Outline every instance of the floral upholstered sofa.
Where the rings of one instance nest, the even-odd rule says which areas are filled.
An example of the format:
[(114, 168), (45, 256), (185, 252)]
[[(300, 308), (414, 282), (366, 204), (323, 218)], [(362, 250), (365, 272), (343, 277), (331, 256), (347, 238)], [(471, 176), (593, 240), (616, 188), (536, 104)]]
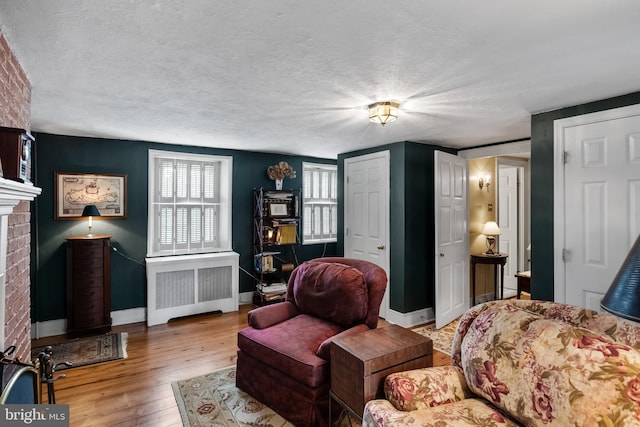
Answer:
[(526, 300), (491, 301), (474, 307), (461, 317), (452, 348), (452, 365), (390, 374), (385, 380), (384, 388), (387, 399), (369, 401), (364, 409), (363, 426), (520, 426), (640, 426), (640, 324), (607, 314), (558, 303)]

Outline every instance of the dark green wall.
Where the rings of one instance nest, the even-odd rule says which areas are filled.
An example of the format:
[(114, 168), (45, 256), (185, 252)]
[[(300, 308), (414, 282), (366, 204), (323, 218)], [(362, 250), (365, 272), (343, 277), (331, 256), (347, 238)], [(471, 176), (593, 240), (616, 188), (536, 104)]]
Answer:
[[(441, 150), (454, 153), (456, 151), (437, 146), (408, 142), (397, 143), (338, 155), (339, 189), (344, 187), (344, 159), (387, 150), (390, 152), (390, 246), (389, 250), (390, 266), (390, 308), (403, 314), (433, 306), (435, 287), (434, 250), (435, 226), (434, 203), (434, 150)], [(343, 227), (343, 219), (344, 196), (341, 191), (339, 198), (339, 227), (338, 252), (344, 254)]]
[(533, 115), (531, 122), (531, 235), (532, 297), (536, 299), (549, 300), (554, 300), (554, 246), (553, 200), (554, 192), (554, 120), (606, 110), (640, 103), (640, 92), (585, 104)]
[[(32, 321), (42, 321), (66, 318), (65, 285), (65, 237), (87, 233), (87, 221), (67, 220), (54, 220), (55, 172), (110, 173), (127, 175), (127, 219), (94, 221), (93, 234), (112, 234), (112, 245), (118, 249), (117, 253), (111, 252), (112, 311), (146, 306), (146, 274), (144, 263), (146, 252), (147, 225), (148, 149), (233, 156), (232, 207), (232, 249), (240, 254), (240, 268), (252, 272), (252, 237), (253, 187), (275, 188), (275, 183), (266, 176), (266, 168), (280, 161), (287, 161), (297, 173), (296, 179), (285, 178), (284, 188), (302, 188), (302, 161), (336, 164), (336, 160), (251, 152), (193, 147), (146, 142), (73, 137), (47, 134), (35, 134), (33, 169), (34, 184), (42, 189), (42, 195), (35, 200), (32, 212), (32, 245), (35, 261), (32, 273)], [(301, 247), (298, 257), (300, 262), (323, 255), (336, 256), (336, 243), (326, 245), (306, 245)], [(253, 278), (240, 271), (239, 292), (249, 292), (255, 290)], [(117, 254), (126, 255), (129, 259)]]

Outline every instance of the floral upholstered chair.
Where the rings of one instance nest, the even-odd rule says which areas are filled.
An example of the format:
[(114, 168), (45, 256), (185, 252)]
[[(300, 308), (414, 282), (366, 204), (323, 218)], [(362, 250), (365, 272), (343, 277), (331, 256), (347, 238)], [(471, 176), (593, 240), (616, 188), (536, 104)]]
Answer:
[(452, 347), (452, 366), (423, 369), (392, 374), (385, 379), (386, 400), (373, 400), (366, 404), (363, 417), (363, 426), (518, 426), (640, 426), (640, 324), (608, 314), (559, 303), (523, 300), (491, 301), (474, 307), (461, 318)]

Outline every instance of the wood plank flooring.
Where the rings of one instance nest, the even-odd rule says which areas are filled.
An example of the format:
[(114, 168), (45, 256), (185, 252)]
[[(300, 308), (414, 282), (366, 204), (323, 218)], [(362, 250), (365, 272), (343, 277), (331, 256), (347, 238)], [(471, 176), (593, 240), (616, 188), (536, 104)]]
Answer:
[[(71, 427), (90, 426), (139, 426), (160, 427), (183, 426), (171, 387), (172, 382), (190, 378), (234, 365), (236, 361), (237, 332), (247, 325), (247, 312), (254, 306), (244, 304), (238, 312), (197, 316), (173, 321), (168, 324), (148, 327), (143, 323), (130, 324), (114, 327), (113, 332), (128, 332), (128, 358), (116, 361), (75, 368), (64, 372), (67, 377), (55, 383), (56, 402), (70, 405)], [(434, 352), (434, 366), (450, 365), (450, 358), (442, 353)], [(61, 341), (61, 337), (48, 337), (32, 341), (32, 346), (39, 346)]]

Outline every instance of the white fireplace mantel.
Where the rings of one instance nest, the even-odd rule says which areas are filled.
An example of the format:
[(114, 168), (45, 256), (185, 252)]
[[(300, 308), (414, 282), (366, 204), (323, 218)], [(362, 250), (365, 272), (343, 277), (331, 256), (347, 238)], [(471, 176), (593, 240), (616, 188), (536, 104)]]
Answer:
[(6, 179), (0, 177), (0, 215), (6, 215), (12, 213), (14, 207), (21, 201), (27, 200), (30, 201), (34, 200), (37, 196), (41, 194), (42, 189), (29, 184), (26, 184)]
[(22, 201), (31, 201), (41, 194), (42, 189), (32, 185), (6, 179), (0, 177), (0, 348), (5, 349), (5, 331), (5, 286), (6, 261), (7, 251), (7, 241), (8, 219), (15, 206)]

